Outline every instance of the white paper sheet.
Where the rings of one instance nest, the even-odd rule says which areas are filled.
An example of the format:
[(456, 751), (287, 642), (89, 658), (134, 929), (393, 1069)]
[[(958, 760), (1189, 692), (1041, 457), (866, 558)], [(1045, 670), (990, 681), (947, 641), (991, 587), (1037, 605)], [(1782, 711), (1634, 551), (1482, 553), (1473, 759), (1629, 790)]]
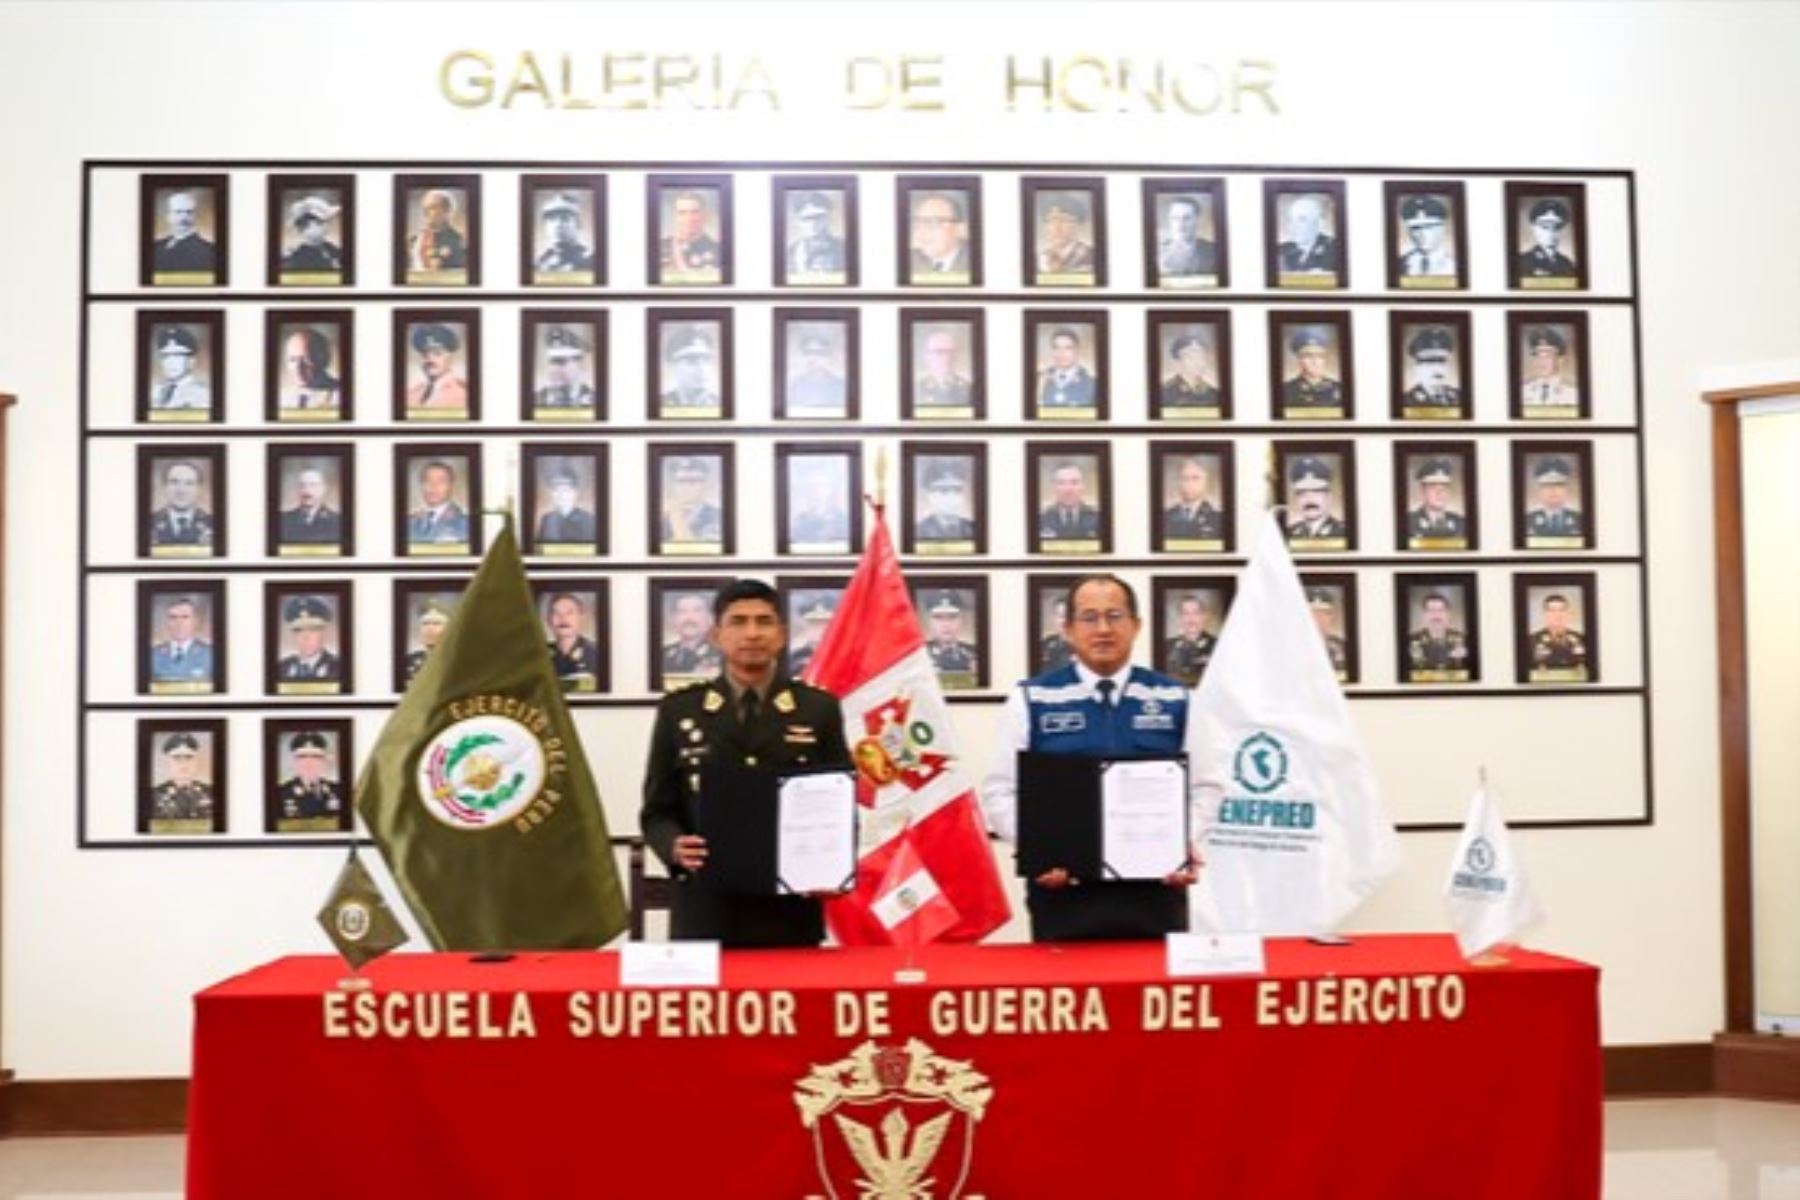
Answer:
[(782, 886), (795, 893), (840, 890), (853, 875), (856, 864), (856, 799), (854, 775), (832, 773), (795, 776), (782, 781), (778, 797), (777, 876)]
[(1162, 760), (1139, 762), (1117, 762), (1108, 767), (1102, 777), (1102, 860), (1111, 877), (1123, 879), (1161, 879), (1184, 866), (1189, 854), (1187, 818), (1188, 779), (1182, 762)]

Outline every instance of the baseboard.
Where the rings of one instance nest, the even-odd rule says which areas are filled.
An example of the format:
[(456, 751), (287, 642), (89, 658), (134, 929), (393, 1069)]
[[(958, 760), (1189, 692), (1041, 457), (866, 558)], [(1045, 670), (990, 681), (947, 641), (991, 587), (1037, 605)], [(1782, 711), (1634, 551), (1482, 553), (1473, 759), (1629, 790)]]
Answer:
[(1742, 1098), (1800, 1102), (1800, 1039), (1764, 1034), (1718, 1034), (1713, 1043), (1716, 1065), (1716, 1089), (1718, 1094)]
[(133, 1080), (15, 1081), (0, 1086), (0, 1138), (35, 1136), (157, 1134), (181, 1133), (185, 1130), (188, 1088), (187, 1079), (141, 1079)]
[(1606, 1047), (1603, 1051), (1604, 1091), (1608, 1098), (1706, 1095), (1713, 1093), (1715, 1077), (1715, 1054), (1713, 1045), (1705, 1043), (1681, 1043)]

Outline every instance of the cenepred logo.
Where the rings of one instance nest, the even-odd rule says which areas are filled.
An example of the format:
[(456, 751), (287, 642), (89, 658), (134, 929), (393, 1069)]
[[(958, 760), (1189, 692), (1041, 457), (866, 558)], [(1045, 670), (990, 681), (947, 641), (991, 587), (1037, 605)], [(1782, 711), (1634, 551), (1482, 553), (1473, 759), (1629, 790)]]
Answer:
[(1287, 780), (1289, 768), (1288, 754), (1280, 741), (1268, 733), (1260, 731), (1247, 737), (1239, 745), (1233, 757), (1233, 777), (1237, 784), (1252, 795), (1266, 795), (1281, 787)]
[(546, 779), (545, 753), (539, 738), (522, 724), (504, 716), (484, 715), (452, 723), (432, 738), (419, 759), (418, 782), (422, 802), (435, 819), (461, 830), (481, 830), (512, 820), (537, 797)]

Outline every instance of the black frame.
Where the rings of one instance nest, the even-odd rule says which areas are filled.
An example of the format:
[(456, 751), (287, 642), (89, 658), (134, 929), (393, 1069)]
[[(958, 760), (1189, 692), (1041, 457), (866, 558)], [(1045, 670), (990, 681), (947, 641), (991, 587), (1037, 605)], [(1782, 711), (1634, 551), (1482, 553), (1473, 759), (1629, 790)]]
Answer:
[[(1150, 615), (1153, 666), (1157, 671), (1182, 681), (1190, 687), (1197, 686), (1217, 648), (1217, 639), (1223, 628), (1236, 597), (1238, 579), (1231, 575), (1180, 575), (1153, 577), (1151, 582)], [(1170, 603), (1179, 604), (1180, 595), (1197, 592), (1210, 593), (1215, 628), (1208, 630), (1214, 641), (1208, 651), (1207, 661), (1190, 682), (1186, 674), (1174, 670), (1169, 655), (1175, 631), (1169, 615)]]
[(796, 664), (794, 636), (804, 615), (795, 611), (800, 597), (805, 594), (826, 591), (835, 593), (834, 618), (842, 603), (842, 598), (852, 577), (847, 574), (829, 575), (778, 575), (774, 581), (781, 617), (787, 628), (787, 636), (782, 659), (784, 674), (798, 678), (808, 663)]
[[(857, 421), (860, 417), (860, 350), (861, 310), (853, 308), (776, 308), (772, 315), (772, 351), (773, 373), (771, 393), (771, 416), (778, 420), (837, 421)], [(845, 396), (843, 412), (829, 416), (808, 413), (797, 415), (789, 411), (789, 343), (791, 326), (805, 323), (834, 323), (840, 326), (845, 358)]]
[[(930, 606), (923, 602), (935, 592), (948, 591), (971, 592), (976, 610), (973, 626), (974, 639), (972, 646), (976, 663), (975, 671), (956, 674), (972, 674), (973, 678), (965, 684), (949, 682), (949, 676), (933, 662), (933, 671), (943, 692), (978, 691), (991, 687), (991, 601), (988, 576), (969, 574), (944, 575), (914, 574), (906, 580), (928, 656), (932, 642)], [(965, 615), (964, 634), (970, 631)]]
[(1052, 634), (1047, 625), (1047, 615), (1044, 611), (1044, 601), (1049, 598), (1053, 610), (1055, 602), (1066, 598), (1067, 589), (1083, 576), (1078, 573), (1031, 573), (1026, 575), (1027, 605), (1027, 641), (1026, 646), (1027, 676), (1034, 677), (1074, 660), (1073, 649), (1058, 629), (1054, 635), (1066, 653), (1059, 663), (1046, 664), (1043, 653), (1049, 645)]
[[(228, 794), (228, 725), (224, 719), (195, 717), (143, 719), (136, 724), (136, 779), (134, 832), (141, 837), (152, 838), (192, 836), (213, 837), (226, 833)], [(172, 830), (158, 833), (151, 829), (150, 793), (153, 786), (155, 758), (158, 753), (157, 744), (163, 737), (183, 733), (207, 733), (210, 737), (213, 811), (210, 830)]]
[[(315, 696), (338, 697), (356, 694), (353, 589), (348, 581), (304, 581), (267, 580), (264, 584), (263, 622), (264, 626), (263, 666), (263, 689), (266, 696)], [(299, 596), (315, 596), (328, 599), (332, 607), (337, 634), (338, 681), (315, 684), (284, 683), (279, 677), (282, 642), (282, 610), (288, 600)]]
[[(164, 442), (146, 442), (136, 446), (136, 483), (138, 520), (135, 533), (137, 558), (147, 560), (218, 561), (228, 557), (228, 454), (224, 443), (183, 444)], [(203, 547), (196, 544), (192, 553), (180, 545), (159, 547), (153, 544), (152, 532), (156, 510), (157, 461), (172, 463), (179, 459), (205, 463), (205, 487), (211, 493), (211, 509), (196, 507), (212, 519), (211, 543)]]
[[(986, 311), (979, 308), (956, 308), (936, 309), (902, 308), (899, 312), (900, 329), (899, 378), (900, 415), (904, 421), (985, 420), (987, 413)], [(960, 323), (969, 326), (970, 384), (970, 402), (965, 413), (964, 406), (921, 406), (916, 403), (915, 384), (921, 365), (915, 358), (914, 344), (916, 326)]]
[(1344, 643), (1344, 657), (1345, 669), (1337, 675), (1341, 685), (1353, 685), (1361, 682), (1359, 620), (1358, 577), (1351, 572), (1301, 572), (1300, 578), (1304, 594), (1315, 588), (1338, 589), (1338, 601), (1336, 605), (1339, 616), (1338, 623)]
[[(734, 310), (722, 307), (703, 308), (651, 308), (646, 310), (646, 346), (645, 411), (650, 420), (679, 422), (732, 421), (734, 414)], [(718, 411), (702, 410), (687, 416), (663, 402), (664, 367), (663, 332), (667, 325), (713, 323), (718, 331), (713, 339), (717, 373)]]
[[(266, 277), (271, 287), (349, 287), (355, 284), (357, 206), (356, 177), (351, 174), (271, 174), (267, 181)], [(285, 192), (299, 193), (318, 189), (335, 189), (341, 198), (338, 220), (343, 268), (340, 272), (288, 272), (283, 270), (282, 232), (287, 226)]]
[[(228, 648), (224, 581), (220, 579), (158, 579), (139, 579), (136, 584), (137, 658), (135, 670), (137, 695), (217, 696), (228, 692)], [(152, 678), (150, 659), (161, 629), (152, 626), (157, 598), (163, 595), (174, 597), (206, 597), (208, 610), (207, 628), (210, 633), (211, 679), (205, 688), (169, 683), (159, 685)]]
[[(437, 173), (417, 174), (399, 173), (393, 177), (393, 284), (403, 288), (472, 288), (481, 285), (481, 260), (483, 249), (481, 226), (481, 176), (476, 173)], [(432, 191), (462, 189), (461, 211), (466, 265), (461, 269), (413, 270), (409, 264), (411, 193)]]
[[(1518, 440), (1511, 443), (1511, 467), (1513, 504), (1514, 548), (1520, 550), (1593, 551), (1597, 544), (1597, 489), (1595, 485), (1594, 444), (1591, 440)], [(1534, 486), (1529, 469), (1532, 456), (1553, 454), (1571, 459), (1577, 464), (1578, 487), (1571, 481), (1573, 506), (1582, 516), (1580, 535), (1540, 535), (1534, 538), (1528, 531), (1528, 515), (1532, 507)]]
[[(1359, 539), (1358, 498), (1356, 472), (1357, 442), (1351, 439), (1334, 440), (1279, 440), (1274, 443), (1276, 478), (1280, 493), (1280, 503), (1275, 507), (1285, 538), (1294, 553), (1321, 553), (1338, 554), (1356, 551)], [(1333, 494), (1337, 497), (1345, 532), (1344, 545), (1340, 547), (1297, 546), (1290, 530), (1288, 499), (1293, 489), (1288, 477), (1291, 464), (1300, 457), (1321, 457), (1330, 455), (1337, 457), (1337, 468), (1333, 483)], [(1304, 539), (1309, 542), (1324, 539)]]
[[(1232, 419), (1234, 404), (1232, 357), (1232, 323), (1230, 310), (1215, 309), (1151, 309), (1146, 316), (1146, 345), (1148, 418), (1155, 421), (1218, 421)], [(1213, 364), (1217, 382), (1216, 411), (1208, 412), (1197, 404), (1193, 414), (1174, 412), (1163, 396), (1167, 380), (1174, 377), (1163, 345), (1165, 328), (1190, 325), (1207, 325), (1213, 332)]]
[(456, 596), (455, 605), (460, 606), (472, 577), (466, 574), (458, 576), (408, 577), (393, 579), (391, 661), (393, 689), (396, 694), (404, 694), (410, 681), (407, 676), (407, 659), (411, 652), (412, 608), (417, 598), (452, 593)]
[[(1468, 212), (1465, 184), (1459, 180), (1388, 180), (1383, 183), (1384, 215), (1384, 244), (1386, 251), (1386, 280), (1388, 289), (1404, 291), (1462, 291), (1468, 289), (1469, 269), (1468, 244)], [(1407, 245), (1401, 206), (1412, 197), (1434, 197), (1447, 201), (1449, 236), (1456, 262), (1456, 273), (1452, 276), (1407, 276), (1401, 274), (1400, 264)]]
[[(561, 592), (575, 594), (587, 604), (594, 633), (592, 640), (597, 650), (597, 668), (594, 688), (562, 688), (565, 698), (605, 694), (611, 691), (612, 659), (609, 634), (612, 628), (610, 579), (600, 573), (581, 576), (534, 576), (530, 581), (533, 604), (541, 624), (547, 620), (550, 599)], [(551, 644), (547, 624), (544, 628), (547, 650)], [(558, 684), (562, 685), (563, 677), (558, 675)]]
[[(425, 309), (394, 309), (392, 316), (390, 351), (392, 366), (392, 419), (398, 424), (477, 423), (481, 420), (481, 308), (429, 308)], [(414, 352), (410, 342), (411, 328), (429, 324), (460, 324), (463, 328), (461, 349), (457, 352), (462, 365), (466, 404), (463, 410), (445, 409), (440, 416), (430, 409), (411, 409), (408, 398)]]
[[(1600, 663), (1600, 616), (1598, 604), (1598, 576), (1592, 571), (1568, 572), (1520, 572), (1513, 576), (1513, 621), (1516, 683), (1533, 687), (1558, 686), (1569, 687), (1586, 687), (1602, 682)], [(1581, 597), (1582, 626), (1576, 631), (1582, 640), (1585, 650), (1584, 678), (1572, 678), (1571, 673), (1578, 668), (1554, 668), (1562, 674), (1533, 679), (1533, 626), (1535, 614), (1530, 605), (1530, 594), (1533, 588), (1553, 589), (1560, 593), (1579, 592)]]
[[(847, 556), (859, 553), (863, 544), (862, 498), (863, 494), (862, 446), (860, 442), (777, 442), (774, 446), (775, 455), (776, 527), (778, 552), (784, 556)], [(841, 549), (796, 549), (803, 544), (791, 538), (795, 499), (790, 493), (789, 463), (796, 458), (826, 458), (839, 458), (847, 461), (849, 487), (846, 494), (847, 516), (847, 536)], [(819, 546), (837, 544), (820, 541)]]
[[(1474, 571), (1463, 572), (1397, 573), (1393, 576), (1396, 623), (1396, 680), (1401, 686), (1410, 688), (1426, 686), (1468, 687), (1482, 682), (1481, 655), (1479, 577)], [(1412, 668), (1409, 652), (1414, 607), (1412, 589), (1440, 591), (1447, 588), (1460, 588), (1463, 604), (1459, 607), (1452, 605), (1452, 613), (1460, 616), (1466, 648), (1467, 679), (1438, 678), (1455, 672), (1432, 670), (1416, 674)]]
[[(934, 556), (986, 555), (989, 529), (987, 442), (902, 441), (901, 446), (901, 480), (902, 548), (904, 553)], [(921, 460), (930, 458), (965, 458), (970, 464), (968, 479), (971, 491), (970, 504), (974, 536), (970, 539), (920, 539), (917, 535), (918, 524), (923, 518), (919, 510), (919, 498), (924, 489), (919, 474)]]
[[(855, 175), (777, 175), (772, 180), (771, 278), (778, 287), (857, 287), (860, 281), (860, 245), (858, 179)], [(817, 273), (840, 275), (837, 279), (791, 279), (788, 264), (788, 199), (790, 194), (801, 192), (837, 192), (843, 195), (843, 215), (844, 271), (834, 273)]]
[[(896, 200), (895, 215), (897, 238), (896, 278), (901, 287), (980, 288), (983, 284), (982, 181), (979, 175), (931, 175), (901, 175), (896, 178)], [(967, 279), (918, 278), (911, 261), (912, 246), (911, 227), (915, 193), (960, 192), (965, 193), (964, 224), (967, 236), (964, 245), (969, 267)]]
[[(1392, 443), (1394, 508), (1396, 548), (1403, 553), (1468, 553), (1480, 548), (1480, 525), (1478, 445), (1475, 441), (1427, 441), (1397, 440)], [(1460, 545), (1438, 544), (1459, 539), (1445, 538), (1413, 538), (1410, 534), (1410, 517), (1414, 504), (1415, 481), (1407, 463), (1410, 458), (1440, 457), (1454, 459), (1463, 496), (1463, 518), (1466, 530)]]
[[(733, 205), (733, 175), (726, 173), (711, 174), (650, 174), (646, 181), (646, 280), (650, 285), (660, 287), (724, 287), (733, 284), (735, 248)], [(717, 278), (682, 280), (665, 278), (661, 255), (661, 243), (664, 236), (662, 201), (665, 191), (710, 190), (716, 193), (718, 264)]]
[[(1026, 441), (1025, 446), (1026, 478), (1028, 502), (1028, 545), (1031, 554), (1048, 555), (1110, 554), (1113, 549), (1113, 478), (1110, 441)], [(1093, 458), (1099, 478), (1098, 487), (1090, 486), (1090, 496), (1097, 496), (1097, 539), (1044, 538), (1041, 522), (1046, 501), (1042, 479), (1045, 460), (1073, 457)]]
[[(1469, 421), (1473, 419), (1475, 399), (1474, 382), (1477, 376), (1475, 372), (1471, 315), (1468, 311), (1457, 311), (1398, 309), (1389, 313), (1388, 341), (1389, 346), (1390, 414), (1395, 421), (1414, 422)], [(1450, 331), (1454, 341), (1453, 359), (1457, 365), (1455, 380), (1458, 402), (1454, 407), (1408, 404), (1410, 390), (1406, 385), (1410, 341), (1427, 327), (1441, 327)]]
[[(1151, 440), (1147, 445), (1149, 456), (1148, 493), (1151, 548), (1155, 553), (1200, 554), (1233, 553), (1236, 547), (1236, 489), (1235, 442), (1222, 440), (1177, 441)], [(1216, 468), (1208, 468), (1217, 484), (1220, 502), (1217, 506), (1221, 525), (1220, 539), (1172, 539), (1168, 535), (1165, 519), (1169, 506), (1166, 490), (1165, 462), (1170, 457), (1187, 458), (1213, 456), (1218, 460)]]
[[(1569, 181), (1545, 182), (1510, 180), (1504, 184), (1505, 247), (1508, 289), (1515, 291), (1585, 291), (1591, 287), (1586, 190), (1585, 183)], [(1529, 250), (1529, 205), (1543, 199), (1558, 199), (1568, 206), (1573, 233), (1565, 231), (1564, 254), (1572, 258), (1575, 269), (1574, 276), (1534, 280), (1523, 273), (1521, 259)]]
[[(607, 192), (608, 182), (606, 174), (527, 174), (520, 176), (519, 205), (520, 251), (520, 281), (524, 287), (604, 287), (607, 281), (608, 227)], [(586, 272), (540, 272), (536, 269), (538, 228), (541, 220), (536, 207), (540, 192), (584, 192), (593, 218), (592, 245), (593, 268)]]
[[(393, 521), (395, 556), (401, 559), (424, 559), (480, 556), (484, 546), (483, 530), (482, 447), (480, 443), (462, 442), (411, 442), (395, 444), (393, 473), (394, 495)], [(417, 551), (408, 537), (415, 470), (427, 459), (463, 459), (464, 506), (469, 536), (466, 543), (440, 543), (454, 548), (441, 551)]]
[[(1027, 287), (1061, 287), (1095, 289), (1107, 287), (1107, 259), (1106, 180), (1098, 176), (1022, 176), (1020, 180), (1021, 194), (1021, 218), (1022, 280)], [(1085, 192), (1089, 210), (1090, 248), (1093, 265), (1090, 271), (1046, 272), (1038, 267), (1038, 239), (1041, 223), (1037, 210), (1040, 195), (1049, 192)]]
[[(646, 508), (647, 524), (647, 546), (651, 556), (660, 558), (729, 557), (736, 553), (735, 444), (727, 442), (698, 442), (694, 443), (650, 443), (647, 447), (647, 479), (650, 501)], [(665, 498), (663, 478), (665, 459), (711, 457), (718, 460), (721, 540), (717, 542), (695, 540), (690, 543), (662, 539), (661, 519)], [(689, 544), (700, 548), (685, 550), (671, 550), (667, 547)]]
[[(355, 555), (356, 506), (355, 501), (355, 446), (348, 443), (271, 443), (267, 448), (265, 464), (265, 545), (268, 556), (274, 558), (349, 558)], [(284, 501), (283, 470), (286, 461), (298, 458), (328, 458), (336, 461), (338, 511), (341, 537), (334, 543), (287, 543), (280, 540), (282, 507)]]
[[(717, 624), (712, 612), (712, 600), (717, 591), (733, 581), (733, 576), (703, 576), (653, 577), (648, 580), (648, 611), (647, 616), (648, 652), (646, 660), (650, 693), (662, 693), (669, 690), (662, 665), (664, 608), (671, 594), (699, 593), (705, 598), (710, 631)], [(711, 675), (684, 675), (681, 687), (690, 681), (711, 678)]]
[[(1266, 287), (1277, 290), (1293, 291), (1347, 290), (1350, 285), (1349, 258), (1350, 237), (1345, 181), (1340, 179), (1274, 177), (1263, 180), (1264, 212), (1264, 254)], [(1281, 268), (1281, 244), (1280, 201), (1284, 195), (1324, 194), (1331, 197), (1334, 210), (1332, 228), (1324, 235), (1333, 238), (1337, 251), (1337, 268), (1335, 272), (1284, 272)]]
[[(1508, 312), (1506, 323), (1508, 353), (1509, 413), (1514, 420), (1533, 422), (1548, 421), (1585, 421), (1591, 418), (1593, 401), (1589, 315), (1586, 311), (1532, 309)], [(1573, 359), (1574, 386), (1578, 392), (1573, 414), (1560, 411), (1538, 416), (1524, 402), (1524, 390), (1528, 382), (1524, 365), (1529, 352), (1528, 339), (1531, 329), (1543, 326), (1567, 326), (1571, 344), (1564, 357)]]
[[(144, 309), (136, 314), (134, 385), (135, 393), (134, 409), (138, 422), (146, 424), (215, 424), (224, 420), (227, 376), (225, 368), (225, 316), (223, 310), (196, 310)], [(208, 373), (209, 403), (206, 409), (157, 410), (151, 403), (150, 396), (157, 384), (153, 378), (152, 361), (159, 357), (155, 345), (156, 330), (172, 326), (203, 326), (208, 339)]]
[[(264, 835), (286, 838), (310, 834), (350, 833), (354, 829), (356, 764), (354, 746), (354, 723), (346, 718), (284, 718), (269, 718), (262, 724)], [(283, 829), (279, 801), (280, 769), (283, 743), (303, 732), (323, 733), (332, 736), (337, 762), (337, 783), (343, 803), (335, 824)]]
[[(353, 422), (355, 415), (355, 311), (350, 309), (272, 309), (265, 312), (263, 366), (264, 415), (267, 422), (283, 424), (313, 423), (324, 424)], [(284, 326), (331, 326), (338, 364), (336, 405), (327, 409), (284, 408), (281, 403), (281, 389), (285, 374), (285, 339), (300, 330), (292, 329), (284, 336), (281, 331)]]
[[(545, 443), (524, 443), (521, 447), (518, 497), (523, 519), (519, 533), (523, 553), (531, 556), (554, 557), (604, 557), (609, 553), (610, 505), (610, 444), (602, 439)], [(538, 508), (542, 460), (553, 458), (588, 459), (593, 482), (593, 502), (594, 538), (586, 542), (540, 542), (538, 531), (544, 515)]]
[[(178, 174), (145, 174), (139, 179), (139, 285), (148, 288), (212, 287), (219, 288), (229, 286), (230, 246), (230, 178), (227, 174), (182, 173)], [(154, 266), (154, 249), (158, 217), (155, 202), (157, 191), (208, 190), (212, 196), (214, 265), (209, 278), (197, 278), (202, 272), (157, 272)], [(167, 279), (158, 279), (159, 275), (172, 276)]]
[[(1028, 419), (1042, 421), (1107, 421), (1110, 415), (1109, 314), (1105, 309), (1025, 310), (1023, 314), (1022, 395)], [(1043, 329), (1050, 328), (1049, 338), (1054, 338), (1057, 329), (1073, 325), (1089, 327), (1092, 348), (1094, 401), (1092, 406), (1062, 410), (1046, 406), (1042, 400), (1043, 363), (1039, 360), (1038, 340)]]
[[(1227, 194), (1223, 177), (1206, 177), (1148, 177), (1142, 180), (1144, 272), (1145, 287), (1158, 290), (1222, 290), (1230, 287)], [(1213, 239), (1216, 271), (1213, 275), (1163, 276), (1158, 257), (1159, 240), (1156, 204), (1162, 196), (1206, 195), (1213, 217)], [(1176, 279), (1193, 279), (1199, 281), (1191, 284), (1170, 282)]]
[[(1270, 412), (1273, 420), (1287, 422), (1352, 421), (1356, 418), (1355, 357), (1352, 320), (1348, 310), (1276, 310), (1268, 314), (1268, 336), (1270, 355)], [(1285, 398), (1286, 368), (1289, 355), (1296, 357), (1289, 344), (1295, 330), (1303, 326), (1327, 326), (1335, 333), (1339, 370), (1337, 381), (1342, 402), (1335, 411), (1324, 407), (1315, 413), (1290, 407)]]
[[(520, 401), (522, 417), (529, 422), (554, 424), (606, 422), (608, 411), (610, 348), (610, 323), (608, 310), (601, 308), (578, 308), (540, 309), (523, 309), (520, 315)], [(544, 407), (537, 404), (538, 378), (539, 331), (545, 326), (583, 326), (592, 364), (593, 404), (574, 408)]]

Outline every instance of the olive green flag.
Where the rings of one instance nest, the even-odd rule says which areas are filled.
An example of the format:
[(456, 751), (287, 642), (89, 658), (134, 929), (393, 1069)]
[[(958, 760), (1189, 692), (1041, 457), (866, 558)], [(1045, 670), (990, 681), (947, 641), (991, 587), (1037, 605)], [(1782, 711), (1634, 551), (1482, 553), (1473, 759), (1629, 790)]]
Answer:
[(407, 942), (410, 938), (388, 905), (377, 884), (353, 848), (317, 918), (334, 946), (354, 971), (371, 961)]
[(598, 947), (627, 927), (627, 909), (597, 790), (549, 659), (546, 637), (532, 599), (510, 519), (489, 550), (446, 629), (387, 723), (359, 780), (356, 804), (421, 928), (437, 949), (486, 950)]

